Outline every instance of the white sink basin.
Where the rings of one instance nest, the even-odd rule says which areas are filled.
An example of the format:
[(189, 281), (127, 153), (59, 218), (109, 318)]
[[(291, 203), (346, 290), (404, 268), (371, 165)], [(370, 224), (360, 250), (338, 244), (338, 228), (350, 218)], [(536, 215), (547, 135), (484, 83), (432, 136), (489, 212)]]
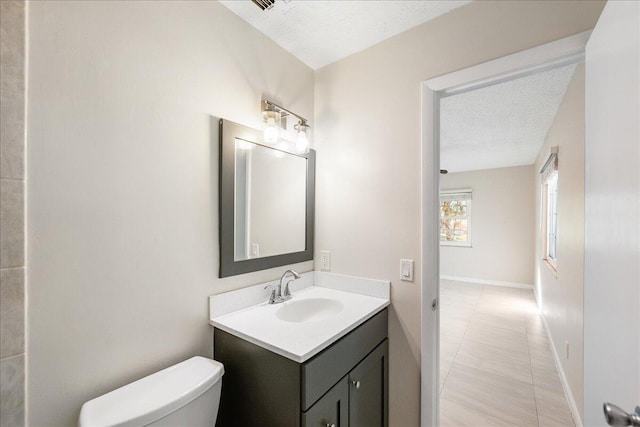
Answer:
[(283, 303), (281, 307), (275, 312), (277, 318), (286, 322), (302, 323), (303, 322), (316, 322), (325, 320), (341, 312), (345, 306), (339, 301), (334, 299), (324, 298), (309, 298), (307, 299), (293, 300)]
[[(283, 303), (275, 304), (268, 304), (263, 284), (255, 287), (262, 302), (210, 318), (210, 322), (213, 326), (299, 363), (306, 361), (389, 305), (389, 297), (375, 297), (358, 293), (341, 291), (319, 286), (310, 286), (292, 292), (294, 298)], [(237, 291), (239, 302), (247, 298), (247, 289)], [(374, 282), (382, 288), (388, 293), (389, 285), (384, 282)], [(239, 304), (227, 298), (222, 301), (227, 305)]]

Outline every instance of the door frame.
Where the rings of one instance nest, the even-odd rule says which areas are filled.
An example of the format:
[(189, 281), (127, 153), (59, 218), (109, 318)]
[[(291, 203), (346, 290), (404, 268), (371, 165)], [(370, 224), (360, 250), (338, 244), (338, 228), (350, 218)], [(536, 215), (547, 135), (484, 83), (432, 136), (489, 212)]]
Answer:
[[(424, 81), (421, 85), (421, 236), (421, 387), (421, 400), (420, 423), (421, 427), (439, 426), (439, 311), (439, 234), (440, 128), (440, 99), (565, 65), (584, 62), (584, 49), (592, 31), (586, 31), (523, 51)], [(436, 310), (432, 310), (433, 300), (436, 305)]]

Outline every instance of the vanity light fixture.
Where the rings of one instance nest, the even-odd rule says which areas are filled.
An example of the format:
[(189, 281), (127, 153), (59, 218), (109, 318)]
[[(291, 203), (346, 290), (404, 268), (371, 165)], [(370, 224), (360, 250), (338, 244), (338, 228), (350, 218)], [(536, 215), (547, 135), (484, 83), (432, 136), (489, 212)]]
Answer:
[(264, 142), (270, 144), (276, 144), (279, 140), (281, 125), (281, 121), (288, 116), (292, 116), (298, 119), (298, 123), (294, 127), (297, 134), (294, 150), (299, 153), (308, 153), (310, 142), (309, 144), (310, 128), (307, 119), (297, 114), (266, 99), (263, 99), (261, 104), (262, 114), (262, 118), (264, 125)]

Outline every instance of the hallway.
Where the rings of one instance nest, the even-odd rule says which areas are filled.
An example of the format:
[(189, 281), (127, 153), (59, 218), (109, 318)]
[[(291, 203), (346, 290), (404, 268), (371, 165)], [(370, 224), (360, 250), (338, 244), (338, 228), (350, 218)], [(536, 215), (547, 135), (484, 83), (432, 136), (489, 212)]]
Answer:
[(538, 314), (534, 295), (532, 290), (468, 283), (441, 279), (440, 292), (441, 305), (440, 332), (440, 418), (442, 427), (455, 426), (575, 426), (553, 358), (552, 352), (542, 320)]

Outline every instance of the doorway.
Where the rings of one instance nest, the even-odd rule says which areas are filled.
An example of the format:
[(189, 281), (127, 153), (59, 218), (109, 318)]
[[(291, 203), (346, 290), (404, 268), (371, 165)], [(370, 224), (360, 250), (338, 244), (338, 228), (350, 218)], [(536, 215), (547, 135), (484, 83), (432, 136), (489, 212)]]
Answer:
[[(438, 425), (440, 416), (438, 404), (441, 390), (446, 395), (447, 381), (459, 381), (465, 374), (464, 370), (474, 360), (478, 363), (485, 363), (485, 368), (492, 369), (479, 356), (468, 351), (473, 344), (466, 345), (464, 354), (466, 361), (460, 364), (455, 377), (450, 377), (457, 352), (465, 345), (464, 340), (469, 324), (461, 335), (459, 343), (450, 343), (451, 348), (457, 348), (448, 371), (444, 366), (445, 376), (441, 379), (439, 353), (451, 352), (440, 338), (441, 320), (442, 310), (446, 309), (447, 291), (454, 283), (440, 286), (440, 205), (439, 186), (429, 185), (435, 182), (441, 183), (440, 166), (441, 101), (446, 98), (493, 86), (505, 82), (581, 62), (588, 33), (584, 33), (497, 60), (427, 81), (423, 87), (423, 218), (422, 269), (423, 273), (422, 298), (423, 315), (422, 324), (422, 426)], [(470, 316), (476, 313), (476, 307), (480, 307), (479, 315), (488, 314), (502, 305), (508, 312), (510, 306), (519, 305), (528, 310), (535, 306), (532, 290), (515, 287), (500, 287), (490, 283), (468, 283), (459, 286), (471, 292), (464, 303), (474, 305), (473, 310), (462, 315)], [(473, 189), (460, 185), (455, 188), (451, 187), (447, 197), (451, 200), (465, 192), (460, 190), (472, 190), (465, 195), (473, 206)], [(459, 423), (465, 419), (461, 408), (469, 408), (462, 404), (457, 411), (448, 411), (451, 407), (443, 407), (442, 412), (445, 416), (454, 412), (464, 417), (454, 421)], [(486, 390), (478, 389), (471, 398), (478, 402), (478, 396), (492, 394)], [(524, 341), (520, 341), (528, 353), (530, 344), (527, 337), (525, 324)], [(447, 406), (454, 400), (455, 392), (451, 392), (446, 400)], [(472, 229), (466, 231), (473, 237), (473, 219), (468, 219)], [(515, 410), (513, 416), (527, 417)], [(494, 361), (493, 370), (499, 368), (500, 363)], [(534, 396), (535, 406), (535, 395), (532, 383), (529, 389)], [(509, 424), (508, 417), (501, 420)], [(534, 407), (532, 416), (537, 417)], [(511, 396), (506, 392), (505, 399)], [(476, 330), (476, 334), (484, 333)], [(531, 358), (526, 363), (531, 364)]]

